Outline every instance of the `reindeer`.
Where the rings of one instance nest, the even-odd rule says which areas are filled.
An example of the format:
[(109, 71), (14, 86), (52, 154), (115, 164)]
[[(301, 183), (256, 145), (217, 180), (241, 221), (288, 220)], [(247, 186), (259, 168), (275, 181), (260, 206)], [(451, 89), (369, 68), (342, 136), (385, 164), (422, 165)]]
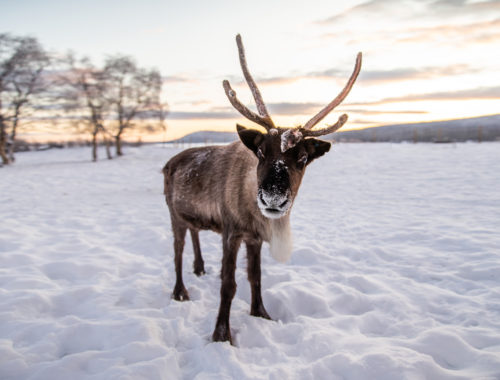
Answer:
[(200, 230), (211, 230), (222, 234), (222, 258), (220, 303), (217, 320), (212, 337), (213, 341), (228, 341), (232, 344), (229, 319), (231, 303), (236, 290), (235, 273), (237, 253), (242, 242), (246, 245), (248, 279), (251, 286), (251, 315), (271, 320), (264, 306), (261, 294), (261, 249), (263, 242), (269, 242), (271, 255), (279, 261), (284, 262), (290, 257), (292, 248), (289, 215), (307, 165), (330, 150), (331, 143), (314, 138), (337, 131), (348, 119), (344, 113), (335, 124), (319, 130), (311, 129), (343, 101), (353, 86), (361, 67), (361, 53), (358, 54), (354, 70), (349, 80), (339, 95), (303, 126), (292, 128), (276, 127), (269, 115), (259, 90), (248, 69), (241, 37), (237, 34), (236, 39), (242, 71), (256, 103), (258, 115), (241, 103), (227, 80), (223, 80), (223, 87), (230, 102), (242, 115), (264, 128), (267, 133), (237, 125), (239, 140), (227, 146), (212, 146), (188, 149), (171, 158), (164, 167), (164, 191), (170, 214), (174, 240), (176, 281), (172, 296), (175, 300), (184, 301), (190, 299), (182, 279), (182, 256), (186, 232), (190, 230), (194, 254), (193, 272), (199, 276), (205, 273), (198, 235)]

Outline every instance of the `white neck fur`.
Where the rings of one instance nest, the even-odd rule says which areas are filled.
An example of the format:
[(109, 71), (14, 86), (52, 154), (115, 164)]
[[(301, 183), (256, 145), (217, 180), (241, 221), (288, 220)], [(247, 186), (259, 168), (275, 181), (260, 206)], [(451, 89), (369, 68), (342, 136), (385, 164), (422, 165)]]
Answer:
[(275, 219), (271, 220), (271, 228), (270, 251), (272, 257), (279, 262), (283, 263), (287, 262), (290, 258), (292, 251), (293, 246), (292, 237), (290, 226), (289, 215), (285, 215), (285, 216), (279, 219)]

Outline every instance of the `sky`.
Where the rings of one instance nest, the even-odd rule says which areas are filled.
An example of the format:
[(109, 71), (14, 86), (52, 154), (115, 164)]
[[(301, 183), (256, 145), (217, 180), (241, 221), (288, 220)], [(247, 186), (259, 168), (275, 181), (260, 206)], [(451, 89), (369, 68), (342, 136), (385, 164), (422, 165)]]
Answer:
[(222, 87), (222, 79), (228, 79), (243, 103), (253, 108), (254, 103), (239, 66), (235, 36), (240, 32), (245, 48), (248, 65), (261, 91), (275, 124), (282, 126), (297, 126), (305, 123), (338, 94), (351, 74), (357, 53), (363, 52), (363, 64), (360, 76), (346, 100), (317, 126), (321, 127), (335, 122), (342, 112), (350, 116), (343, 130), (390, 124), (461, 118), (500, 113), (500, 0), (373, 0), (369, 1), (319, 0), (299, 1), (293, 0), (213, 1), (107, 0), (66, 1), (54, 0), (1, 0), (0, 7), (2, 18), (0, 32), (37, 37), (47, 49), (61, 53), (71, 50), (81, 56), (88, 56), (98, 65), (107, 57), (118, 53), (131, 55), (144, 67), (158, 68), (165, 78), (163, 96), (169, 105), (168, 139), (202, 129), (234, 131), (236, 122), (253, 125), (231, 107)]

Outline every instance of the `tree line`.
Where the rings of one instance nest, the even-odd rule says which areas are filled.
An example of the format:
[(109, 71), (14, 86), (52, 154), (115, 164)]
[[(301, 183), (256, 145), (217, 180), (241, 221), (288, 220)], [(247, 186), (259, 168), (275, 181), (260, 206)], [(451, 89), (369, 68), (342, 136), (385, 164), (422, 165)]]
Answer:
[(3, 164), (9, 164), (15, 161), (15, 152), (19, 128), (30, 123), (43, 120), (63, 120), (77, 131), (88, 133), (92, 143), (92, 161), (98, 161), (97, 148), (100, 140), (105, 144), (108, 159), (112, 157), (111, 149), (114, 145), (116, 157), (123, 155), (122, 143), (124, 134), (127, 130), (144, 128), (148, 131), (166, 128), (167, 105), (161, 98), (163, 79), (158, 69), (141, 68), (131, 56), (117, 55), (107, 57), (101, 66), (97, 66), (87, 57), (78, 57), (73, 53), (59, 54), (48, 52), (35, 37), (15, 36), (4, 32), (0, 36), (0, 156)]

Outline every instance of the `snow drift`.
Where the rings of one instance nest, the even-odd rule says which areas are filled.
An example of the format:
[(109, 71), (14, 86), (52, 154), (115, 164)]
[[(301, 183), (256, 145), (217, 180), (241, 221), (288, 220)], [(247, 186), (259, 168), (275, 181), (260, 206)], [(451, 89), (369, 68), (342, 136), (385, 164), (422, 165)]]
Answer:
[(244, 253), (240, 252), (237, 273), (238, 290), (233, 302), (231, 318), (236, 347), (210, 341), (219, 302), (220, 236), (210, 232), (200, 234), (207, 274), (200, 278), (191, 273), (192, 251), (187, 243), (185, 255), (185, 282), (193, 301), (180, 303), (169, 299), (175, 281), (172, 241), (168, 211), (163, 198), (161, 167), (178, 150), (153, 146), (129, 150), (123, 159), (90, 163), (85, 148), (19, 154), (17, 165), (0, 169), (0, 379), (256, 379), (499, 379), (500, 373), (500, 208), (499, 143), (444, 145), (335, 145), (330, 153), (309, 167), (290, 218), (295, 244), (289, 264), (276, 263), (264, 247), (262, 270), (264, 304), (275, 322), (249, 316), (250, 290), (246, 277)]

